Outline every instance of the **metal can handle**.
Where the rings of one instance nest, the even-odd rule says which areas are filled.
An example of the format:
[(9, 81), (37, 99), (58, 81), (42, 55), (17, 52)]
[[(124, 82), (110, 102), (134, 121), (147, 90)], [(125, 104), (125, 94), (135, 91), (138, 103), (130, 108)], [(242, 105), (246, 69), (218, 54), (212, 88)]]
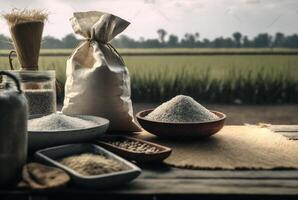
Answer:
[(18, 91), (19, 93), (23, 93), (22, 92), (19, 79), (14, 75), (8, 72), (4, 71), (0, 71), (0, 76), (5, 75), (12, 79), (15, 83)]
[(8, 58), (9, 58), (9, 62), (11, 70), (14, 70), (14, 67), (12, 61), (13, 60), (12, 55), (17, 53), (15, 52), (17, 51), (11, 50), (13, 51), (10, 51)]

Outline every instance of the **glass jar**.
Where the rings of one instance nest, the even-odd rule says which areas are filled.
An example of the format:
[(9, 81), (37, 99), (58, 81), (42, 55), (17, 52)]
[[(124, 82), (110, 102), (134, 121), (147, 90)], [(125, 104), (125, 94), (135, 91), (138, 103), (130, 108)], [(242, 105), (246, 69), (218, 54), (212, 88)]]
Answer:
[(55, 75), (55, 71), (51, 70), (47, 71), (39, 71), (21, 70), (19, 71), (10, 71), (13, 73), (19, 78), (21, 83), (21, 87), (24, 92), (26, 98), (27, 98), (29, 109), (29, 115), (47, 115), (56, 112), (57, 107), (56, 102), (56, 93), (55, 82), (56, 80)]

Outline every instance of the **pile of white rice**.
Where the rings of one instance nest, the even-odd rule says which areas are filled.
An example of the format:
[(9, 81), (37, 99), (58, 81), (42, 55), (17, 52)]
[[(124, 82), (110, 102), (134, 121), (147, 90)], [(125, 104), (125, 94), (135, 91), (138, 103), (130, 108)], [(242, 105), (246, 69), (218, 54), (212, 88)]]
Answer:
[(147, 119), (156, 121), (165, 122), (173, 122), (177, 123), (182, 122), (202, 122), (211, 121), (217, 119), (218, 119), (218, 117), (196, 101), (192, 98), (191, 97), (182, 95), (179, 95), (164, 103), (158, 107), (146, 116)]
[(89, 128), (99, 125), (97, 123), (92, 121), (81, 119), (82, 118), (68, 116), (61, 113), (56, 113), (45, 116), (39, 118), (31, 119), (28, 122), (28, 130), (31, 131), (59, 131), (76, 129)]

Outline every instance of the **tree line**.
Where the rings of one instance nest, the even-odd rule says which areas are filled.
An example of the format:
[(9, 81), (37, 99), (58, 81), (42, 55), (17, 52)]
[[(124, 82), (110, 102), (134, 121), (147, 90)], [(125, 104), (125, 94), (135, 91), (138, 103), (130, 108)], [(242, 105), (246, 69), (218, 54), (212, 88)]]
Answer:
[(186, 33), (183, 38), (179, 38), (179, 37), (173, 34), (167, 35), (167, 32), (163, 29), (159, 29), (157, 32), (157, 39), (148, 39), (140, 38), (139, 40), (135, 40), (125, 35), (121, 35), (119, 38), (114, 40), (113, 43), (116, 47), (121, 48), (274, 48), (298, 48), (298, 34), (286, 35), (278, 31), (275, 35), (271, 35), (267, 33), (261, 33), (252, 38), (251, 39), (239, 32), (236, 32), (231, 35), (231, 37), (218, 37), (212, 40), (206, 38), (200, 39), (200, 34), (196, 32), (197, 33)]
[[(61, 39), (56, 38), (51, 36), (47, 36), (43, 37), (41, 45), (41, 48), (50, 49), (67, 49), (76, 47), (79, 44), (80, 40), (78, 40), (73, 34), (69, 34), (67, 35)], [(0, 49), (11, 49), (13, 48), (13, 44), (10, 38), (2, 34), (0, 34)]]
[[(184, 37), (180, 38), (176, 35), (172, 34), (168, 34), (165, 29), (158, 29), (157, 32), (157, 38), (153, 39), (146, 39), (143, 37), (137, 40), (133, 39), (126, 35), (122, 35), (112, 41), (113, 45), (118, 48), (279, 48), (298, 48), (298, 34), (286, 35), (280, 32), (276, 33), (275, 35), (271, 35), (267, 33), (261, 33), (252, 38), (251, 39), (239, 32), (235, 32), (229, 37), (218, 37), (212, 40), (206, 38), (200, 39), (200, 34), (196, 32), (197, 33), (186, 33)], [(78, 45), (80, 41), (73, 34), (69, 34), (64, 37), (60, 39), (50, 36), (45, 36), (42, 41), (42, 48), (49, 49), (63, 49), (74, 48)], [(9, 38), (4, 35), (0, 34), (0, 49), (9, 49), (13, 48), (12, 43)]]

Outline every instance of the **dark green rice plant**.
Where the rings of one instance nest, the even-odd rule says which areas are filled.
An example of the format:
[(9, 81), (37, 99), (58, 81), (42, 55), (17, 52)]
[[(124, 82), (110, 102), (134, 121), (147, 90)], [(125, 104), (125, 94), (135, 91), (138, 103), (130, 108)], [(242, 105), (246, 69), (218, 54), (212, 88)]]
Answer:
[(175, 73), (171, 73), (170, 67), (154, 75), (149, 73), (144, 76), (132, 76), (132, 97), (134, 101), (162, 102), (169, 99), (178, 94), (183, 94), (191, 96), (200, 101), (212, 103), (227, 103), (250, 104), (262, 104), (285, 103), (298, 103), (298, 80), (294, 77), (292, 77), (290, 71), (285, 70), (286, 72), (270, 70), (262, 67), (257, 70), (247, 70), (243, 71), (232, 69), (228, 71), (223, 78), (212, 77), (209, 69), (198, 72), (190, 71), (184, 68)]

